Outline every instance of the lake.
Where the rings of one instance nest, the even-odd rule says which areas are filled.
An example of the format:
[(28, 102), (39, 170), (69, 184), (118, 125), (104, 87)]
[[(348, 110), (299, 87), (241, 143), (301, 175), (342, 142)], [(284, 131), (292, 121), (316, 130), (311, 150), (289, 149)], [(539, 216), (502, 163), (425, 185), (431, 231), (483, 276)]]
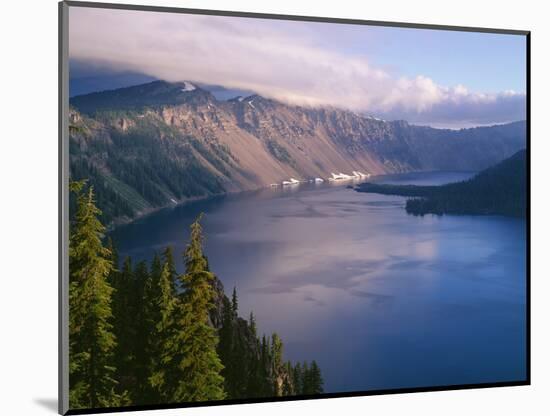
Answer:
[[(286, 359), (294, 361), (316, 359), (322, 369), (326, 392), (338, 392), (523, 380), (526, 376), (526, 225), (524, 220), (501, 217), (463, 216), (410, 216), (404, 210), (405, 198), (355, 192), (341, 184), (326, 183), (267, 189), (223, 196), (166, 209), (116, 229), (112, 234), (122, 256), (129, 255), (135, 260), (148, 259), (168, 245), (173, 246), (178, 256), (178, 270), (182, 271), (181, 255), (188, 237), (188, 226), (200, 212), (204, 212), (205, 248), (212, 269), (223, 282), (227, 295), (236, 285), (239, 297), (240, 316), (246, 317), (254, 310), (260, 333), (278, 332), (284, 342)], [(440, 184), (468, 178), (470, 173), (439, 172), (380, 176), (371, 180), (385, 183)]]

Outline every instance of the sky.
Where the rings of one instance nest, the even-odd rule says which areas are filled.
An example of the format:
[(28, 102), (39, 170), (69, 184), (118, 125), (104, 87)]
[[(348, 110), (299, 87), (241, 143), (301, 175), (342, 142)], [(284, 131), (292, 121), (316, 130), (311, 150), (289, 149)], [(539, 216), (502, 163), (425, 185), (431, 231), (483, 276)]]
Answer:
[(188, 81), (255, 93), (296, 105), (338, 107), (388, 120), (403, 119), (415, 124), (455, 128), (497, 124), (525, 119), (526, 105), (526, 41), (525, 36), (372, 26), (151, 12), (84, 8), (71, 6), (69, 18), (69, 45), (71, 94), (138, 84), (155, 79), (170, 81)]

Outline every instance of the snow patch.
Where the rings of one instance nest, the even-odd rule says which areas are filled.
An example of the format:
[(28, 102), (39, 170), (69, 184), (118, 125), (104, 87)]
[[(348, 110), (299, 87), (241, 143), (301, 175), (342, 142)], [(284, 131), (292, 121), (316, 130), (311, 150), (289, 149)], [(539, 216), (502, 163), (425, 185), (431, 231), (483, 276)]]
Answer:
[(183, 83), (183, 88), (180, 90), (183, 92), (188, 92), (193, 91), (197, 88), (194, 85), (189, 82), (185, 81)]
[(300, 183), (300, 181), (293, 178), (290, 178), (289, 181), (283, 181), (282, 184), (284, 186), (292, 185), (296, 185)]
[(336, 174), (336, 173), (331, 172), (331, 177), (329, 177), (329, 181), (339, 181), (357, 179), (366, 178), (370, 177), (370, 173), (363, 173), (359, 171), (354, 171), (353, 170), (352, 175), (350, 175), (340, 172)]
[(386, 120), (381, 118), (377, 118), (377, 117), (371, 115), (367, 115), (366, 118), (369, 119), (377, 121), (386, 122)]

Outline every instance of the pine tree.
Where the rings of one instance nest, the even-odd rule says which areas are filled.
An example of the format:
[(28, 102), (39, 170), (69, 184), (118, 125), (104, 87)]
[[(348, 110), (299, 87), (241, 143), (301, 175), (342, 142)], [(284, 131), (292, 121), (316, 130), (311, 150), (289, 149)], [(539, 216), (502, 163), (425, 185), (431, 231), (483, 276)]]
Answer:
[(174, 297), (177, 293), (176, 283), (178, 275), (177, 274), (174, 258), (172, 248), (168, 246), (164, 251), (162, 255), (163, 261), (165, 265), (167, 265), (171, 290)]
[(151, 292), (152, 280), (146, 261), (141, 261), (136, 266), (134, 272), (134, 294), (132, 298), (132, 308), (135, 312), (133, 319), (133, 324), (135, 327), (135, 337), (132, 344), (135, 358), (132, 368), (135, 383), (132, 391), (133, 403), (138, 405), (149, 404), (151, 403), (152, 390), (149, 382), (151, 365), (149, 360), (152, 340), (152, 326), (150, 313), (151, 311), (148, 296)]
[(224, 367), (221, 373), (224, 378), (224, 388), (228, 398), (236, 398), (237, 395), (234, 377), (235, 373), (235, 363), (233, 359), (235, 346), (234, 343), (234, 335), (235, 331), (234, 322), (234, 318), (232, 310), (232, 303), (225, 295), (222, 300), (222, 312), (221, 327), (219, 331), (219, 336), (218, 353), (221, 361)]
[(119, 271), (119, 258), (118, 251), (114, 242), (112, 238), (108, 237), (106, 246), (110, 253), (110, 258), (112, 266), (111, 271), (109, 275), (108, 281), (111, 286), (113, 285), (113, 281)]
[(303, 383), (303, 370), (301, 365), (298, 361), (294, 367), (293, 376), (294, 390), (294, 394), (299, 395), (300, 395), (304, 394)]
[(182, 356), (177, 362), (177, 366), (180, 371), (173, 397), (173, 401), (180, 402), (189, 402), (211, 400), (222, 400), (225, 396), (223, 386), (224, 380), (220, 373), (223, 367), (216, 351), (218, 337), (214, 328), (210, 326), (208, 320), (214, 294), (212, 284), (214, 275), (206, 270), (207, 264), (202, 251), (203, 237), (200, 216), (191, 226), (191, 239), (184, 253), (185, 273), (180, 279), (185, 290), (181, 296), (178, 324), (180, 329), (173, 344)]
[(310, 372), (308, 363), (305, 360), (302, 365), (302, 369), (301, 378), (300, 382), (302, 390), (302, 394), (310, 394)]
[[(183, 345), (186, 339), (182, 318), (184, 313), (183, 296), (176, 288), (177, 271), (176, 271), (172, 248), (167, 246), (162, 255), (163, 263), (162, 275), (159, 281), (162, 295), (156, 302), (162, 317), (155, 330), (155, 336), (159, 337), (156, 344), (159, 350), (156, 357), (152, 357), (152, 369), (149, 381), (156, 395), (161, 401), (166, 403), (183, 401), (176, 396), (176, 391), (180, 385), (182, 377), (182, 370), (180, 363), (184, 360)], [(155, 342), (152, 347), (155, 348)]]
[(158, 287), (157, 296), (153, 301), (157, 309), (159, 318), (154, 328), (151, 358), (152, 362), (151, 374), (149, 381), (155, 393), (154, 397), (159, 403), (164, 402), (169, 402), (173, 400), (173, 387), (167, 384), (171, 382), (175, 383), (178, 376), (174, 369), (170, 360), (171, 356), (165, 352), (170, 351), (170, 345), (175, 334), (176, 329), (174, 325), (174, 312), (177, 307), (177, 299), (173, 293), (173, 280), (171, 276), (171, 266), (169, 262), (165, 262), (163, 266), (157, 283)]
[(252, 343), (252, 351), (248, 358), (248, 371), (246, 385), (244, 391), (244, 396), (248, 398), (258, 397), (262, 397), (262, 386), (261, 361), (261, 352), (260, 341), (258, 337), (256, 325), (256, 320), (254, 313), (250, 312), (248, 324), (250, 336)]
[(259, 387), (259, 397), (273, 397), (273, 387), (272, 379), (273, 375), (271, 371), (272, 366), (271, 363), (270, 349), (265, 334), (261, 338), (260, 351), (259, 376), (261, 380)]
[(270, 353), (271, 361), (271, 371), (273, 382), (273, 391), (276, 396), (282, 396), (282, 386), (279, 385), (279, 379), (281, 375), (282, 363), (283, 345), (281, 340), (277, 333), (273, 333), (271, 339)]
[(257, 329), (256, 320), (254, 315), (252, 311), (251, 310), (249, 317), (249, 324), (251, 335), (252, 337), (257, 338)]
[(277, 372), (282, 364), (283, 344), (281, 339), (277, 333), (273, 333), (271, 341), (271, 348), (272, 368), (273, 372)]
[(269, 351), (267, 344), (267, 339), (265, 335), (265, 334), (262, 335), (261, 344), (261, 359), (262, 363), (266, 368), (270, 366)]
[(234, 287), (233, 290), (232, 294), (231, 309), (232, 312), (234, 317), (236, 318), (238, 314), (238, 300), (237, 296), (236, 287)]
[(160, 343), (156, 329), (157, 324), (161, 321), (161, 312), (157, 302), (161, 294), (161, 283), (163, 268), (159, 255), (155, 252), (150, 269), (150, 284), (148, 285), (144, 294), (144, 302), (146, 322), (148, 337), (147, 347), (148, 353), (147, 361), (148, 369), (147, 367), (148, 378), (147, 382), (148, 392), (148, 403), (160, 403), (160, 398), (157, 390), (151, 383), (151, 378), (155, 369), (155, 360), (157, 360), (161, 352), (159, 349)]
[[(324, 393), (323, 384), (324, 382), (321, 373), (320, 369), (315, 360), (310, 363), (309, 366), (307, 362), (303, 362), (301, 369), (301, 377), (299, 382), (301, 388), (302, 394), (310, 395)], [(297, 377), (295, 374), (295, 380)]]
[(134, 280), (131, 260), (128, 256), (124, 261), (121, 270), (112, 276), (112, 283), (114, 290), (112, 298), (113, 330), (116, 337), (117, 343), (114, 353), (114, 360), (116, 368), (116, 378), (119, 384), (119, 391), (130, 391), (134, 385), (132, 374), (133, 374), (133, 365), (135, 358), (133, 351), (133, 343), (136, 337), (135, 328), (135, 312), (133, 308), (132, 299), (134, 288)]
[(309, 394), (320, 394), (324, 392), (323, 386), (324, 382), (321, 373), (320, 369), (315, 360), (311, 361), (310, 371), (309, 380)]
[(102, 213), (96, 206), (92, 187), (88, 188), (87, 192), (83, 192), (84, 182), (72, 182), (69, 189), (76, 194), (76, 210), (70, 232), (69, 243), (69, 347), (70, 394), (69, 399), (71, 409), (120, 406), (124, 401), (123, 397), (115, 392), (117, 383), (114, 378), (113, 353), (116, 343), (112, 328), (111, 298), (113, 290), (108, 281), (112, 269), (111, 254), (101, 241), (105, 229), (98, 218)]
[(225, 380), (224, 385), (228, 398), (233, 399), (250, 397), (250, 388), (254, 389), (251, 379), (255, 377), (258, 371), (257, 356), (253, 353), (257, 351), (257, 347), (252, 354), (249, 349), (252, 340), (252, 348), (256, 347), (257, 339), (254, 329), (252, 337), (248, 335), (248, 326), (242, 319), (238, 317), (238, 304), (236, 288), (234, 288), (231, 301), (225, 296), (222, 297), (222, 312), (221, 327), (219, 331), (219, 341), (218, 350), (221, 361), (224, 367), (222, 374)]
[(163, 265), (159, 256), (156, 252), (151, 263), (150, 272), (150, 283), (147, 294), (145, 295), (148, 300), (148, 308), (151, 310), (148, 312), (149, 318), (152, 322), (154, 327), (156, 322), (158, 322), (160, 318), (159, 317), (160, 312), (154, 303), (154, 300), (158, 298), (160, 294), (161, 289), (160, 285), (161, 275), (163, 271)]
[(282, 390), (282, 396), (291, 396), (293, 393), (293, 369), (291, 361), (287, 361), (284, 366), (284, 370)]

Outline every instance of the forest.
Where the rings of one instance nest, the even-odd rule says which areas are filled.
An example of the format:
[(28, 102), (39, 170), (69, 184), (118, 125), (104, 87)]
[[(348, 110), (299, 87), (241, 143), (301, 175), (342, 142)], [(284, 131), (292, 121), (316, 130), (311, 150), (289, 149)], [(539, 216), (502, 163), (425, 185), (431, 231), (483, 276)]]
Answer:
[(360, 192), (377, 193), (389, 195), (398, 195), (411, 197), (406, 201), (406, 209), (408, 213), (415, 215), (433, 214), (440, 215), (447, 214), (480, 215), (501, 215), (517, 217), (525, 217), (527, 210), (527, 194), (526, 190), (527, 178), (527, 155), (526, 150), (521, 150), (498, 164), (482, 171), (469, 180), (460, 182), (437, 186), (395, 185), (371, 183), (360, 184), (355, 189)]
[(115, 244), (105, 237), (105, 227), (100, 220), (101, 212), (96, 203), (93, 186), (84, 180), (70, 182), (70, 190), (74, 197), (74, 212), (71, 216), (69, 246), (69, 401), (70, 409), (117, 407), (239, 399), (323, 394), (323, 379), (317, 362), (292, 363), (284, 360), (284, 344), (277, 333), (259, 336), (253, 312), (246, 320), (239, 316), (237, 289), (233, 289), (231, 298), (225, 295), (222, 283), (209, 268), (208, 260), (203, 251), (204, 236), (201, 224), (201, 214), (191, 226), (189, 240), (183, 255), (185, 270), (180, 274), (176, 269), (173, 250), (168, 247), (149, 262), (141, 261), (134, 264), (131, 258), (119, 259)]

